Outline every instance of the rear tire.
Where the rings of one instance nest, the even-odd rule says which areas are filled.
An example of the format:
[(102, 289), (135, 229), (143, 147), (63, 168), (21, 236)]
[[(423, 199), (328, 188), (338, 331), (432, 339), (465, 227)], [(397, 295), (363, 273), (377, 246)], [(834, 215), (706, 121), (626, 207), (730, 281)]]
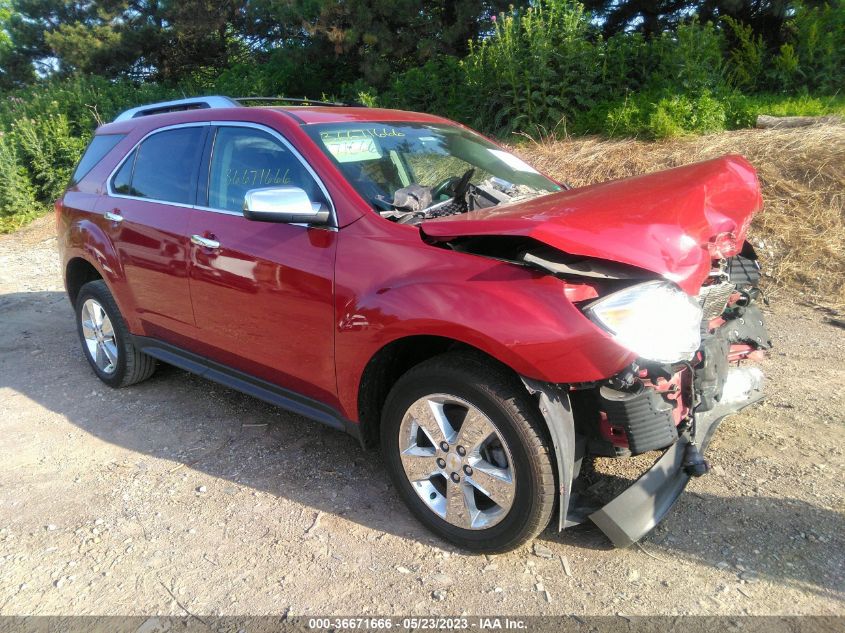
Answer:
[(109, 289), (103, 280), (96, 280), (85, 284), (80, 290), (76, 302), (76, 313), (77, 327), (84, 354), (93, 370), (100, 380), (111, 387), (118, 388), (138, 383), (150, 377), (156, 369), (155, 359), (137, 349), (133, 344), (126, 324)]
[(511, 550), (534, 538), (547, 527), (555, 504), (555, 474), (547, 431), (534, 403), (515, 375), (503, 367), (471, 353), (453, 352), (430, 359), (411, 369), (398, 380), (387, 397), (382, 416), (381, 445), (390, 476), (400, 495), (414, 515), (431, 531), (462, 548), (476, 552), (493, 553)]

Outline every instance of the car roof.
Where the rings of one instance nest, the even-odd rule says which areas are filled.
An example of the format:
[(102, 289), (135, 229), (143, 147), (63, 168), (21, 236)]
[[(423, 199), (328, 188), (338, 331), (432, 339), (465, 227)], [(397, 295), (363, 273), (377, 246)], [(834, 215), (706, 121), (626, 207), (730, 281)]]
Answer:
[(289, 113), (305, 124), (322, 123), (366, 122), (421, 122), (436, 123), (445, 122), (448, 120), (438, 116), (422, 113), (392, 109), (348, 106), (341, 107), (323, 106), (294, 106), (280, 107), (276, 106), (265, 108)]
[(349, 106), (242, 106), (222, 108), (199, 108), (118, 119), (100, 126), (96, 134), (127, 133), (138, 128), (153, 130), (159, 127), (189, 123), (226, 120), (231, 121), (254, 120), (257, 113), (272, 113), (292, 119), (301, 125), (338, 123), (404, 123), (408, 122), (425, 123), (455, 124), (447, 119), (435, 115), (392, 109)]

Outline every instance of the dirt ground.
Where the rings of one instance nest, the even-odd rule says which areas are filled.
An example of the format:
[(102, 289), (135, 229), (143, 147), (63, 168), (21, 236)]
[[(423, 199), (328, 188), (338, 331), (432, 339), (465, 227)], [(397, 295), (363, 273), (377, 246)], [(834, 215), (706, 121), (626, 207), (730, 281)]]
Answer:
[(378, 455), (363, 452), (354, 439), (173, 368), (162, 367), (149, 382), (117, 392), (101, 384), (87, 366), (78, 343), (71, 310), (62, 289), (50, 217), (0, 242), (0, 614), (186, 614), (462, 614), (845, 614), (845, 456), (845, 334), (843, 316), (777, 298), (767, 313), (777, 348), (764, 366), (770, 378), (766, 404), (724, 421), (707, 452), (715, 472), (692, 483), (663, 524), (637, 547), (616, 551), (596, 528), (580, 527), (559, 534), (548, 531), (531, 547), (496, 557), (466, 555), (430, 535), (410, 517), (391, 488)]

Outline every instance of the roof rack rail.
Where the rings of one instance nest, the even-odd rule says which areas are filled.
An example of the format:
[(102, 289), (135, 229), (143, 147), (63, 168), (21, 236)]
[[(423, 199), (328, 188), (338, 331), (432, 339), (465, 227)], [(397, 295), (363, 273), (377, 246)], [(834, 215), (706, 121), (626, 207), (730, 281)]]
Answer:
[(159, 102), (128, 109), (120, 113), (113, 121), (122, 121), (144, 116), (195, 109), (221, 108), (242, 107), (237, 101), (225, 96), (206, 96)]
[(360, 104), (355, 104), (306, 99), (279, 97), (242, 97), (234, 98), (219, 95), (188, 98), (153, 103), (128, 109), (119, 114), (113, 121), (123, 121), (143, 116), (196, 109), (223, 108), (242, 107), (242, 102), (271, 102), (340, 107), (354, 107)]
[(232, 99), (237, 102), (283, 102), (304, 105), (333, 106), (334, 107), (353, 107), (358, 104), (353, 104), (341, 102), (335, 102), (303, 98), (275, 97), (270, 97), (259, 96), (255, 97), (237, 97)]

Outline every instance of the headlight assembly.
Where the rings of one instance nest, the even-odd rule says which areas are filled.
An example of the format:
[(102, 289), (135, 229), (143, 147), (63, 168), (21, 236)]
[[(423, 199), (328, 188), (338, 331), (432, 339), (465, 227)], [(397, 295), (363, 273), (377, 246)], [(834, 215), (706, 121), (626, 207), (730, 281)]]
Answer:
[(617, 342), (644, 359), (662, 363), (670, 363), (690, 360), (701, 344), (701, 330), (702, 310), (694, 300), (672, 283), (665, 281), (652, 281), (629, 287), (606, 296), (590, 304), (585, 310), (585, 314), (598, 325), (611, 334)]

